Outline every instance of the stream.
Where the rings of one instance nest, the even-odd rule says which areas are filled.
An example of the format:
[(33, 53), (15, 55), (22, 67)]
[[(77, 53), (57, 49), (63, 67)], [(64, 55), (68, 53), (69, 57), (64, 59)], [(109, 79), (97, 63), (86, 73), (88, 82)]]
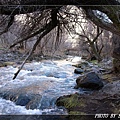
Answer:
[(1, 98), (0, 99), (0, 115), (20, 115), (24, 114), (25, 115), (29, 114), (34, 115), (54, 115), (52, 114), (57, 115), (67, 114), (67, 111), (62, 107), (58, 107), (55, 105), (55, 101), (61, 96), (75, 93), (77, 92), (81, 94), (85, 92), (81, 89), (74, 89), (74, 87), (76, 83), (76, 79), (79, 75), (74, 73), (74, 71), (75, 67), (72, 66), (72, 62), (64, 60), (53, 61), (49, 60), (44, 60), (41, 62), (36, 62), (26, 63), (21, 71), (15, 80), (12, 79), (14, 75), (14, 74), (18, 69), (19, 66), (17, 65), (9, 66), (0, 68), (0, 92), (4, 91), (21, 92), (21, 91), (24, 92), (29, 93), (40, 94), (42, 97), (40, 101), (39, 102), (39, 107), (38, 105), (37, 109), (26, 109), (25, 106), (16, 105), (14, 102)]

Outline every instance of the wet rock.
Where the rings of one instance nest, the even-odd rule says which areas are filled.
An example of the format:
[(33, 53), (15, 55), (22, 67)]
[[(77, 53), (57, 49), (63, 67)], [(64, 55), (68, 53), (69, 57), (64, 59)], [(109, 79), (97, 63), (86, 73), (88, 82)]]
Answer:
[(74, 73), (79, 74), (83, 73), (85, 71), (79, 68), (78, 68), (74, 70)]
[(37, 109), (39, 106), (39, 104), (41, 100), (42, 96), (39, 94), (34, 94), (20, 93), (22, 94), (18, 93), (19, 94), (11, 92), (7, 91), (9, 92), (6, 92), (0, 93), (0, 97), (2, 97), (4, 99), (9, 100), (15, 102), (16, 105), (25, 106), (27, 110), (28, 109)]
[(77, 87), (88, 88), (88, 89), (97, 90), (101, 89), (103, 87), (103, 83), (101, 78), (94, 72), (89, 72), (91, 73), (87, 73), (86, 75), (78, 77), (76, 81), (77, 85)]
[(39, 106), (42, 96), (39, 94), (32, 94), (29, 96), (31, 100), (30, 101), (26, 106), (27, 109), (37, 109)]
[(28, 95), (24, 95), (23, 93), (23, 95), (21, 94), (18, 98), (16, 102), (16, 105), (25, 106), (30, 102), (30, 99)]
[(42, 97), (40, 96), (42, 95), (36, 94), (21, 94), (18, 98), (16, 102), (16, 105), (26, 106), (27, 109), (37, 109), (39, 106), (40, 101)]
[(18, 95), (14, 93), (9, 91), (4, 91), (6, 92), (1, 92), (0, 95), (0, 97), (4, 98), (2, 99), (10, 100), (14, 102), (17, 100), (18, 96)]

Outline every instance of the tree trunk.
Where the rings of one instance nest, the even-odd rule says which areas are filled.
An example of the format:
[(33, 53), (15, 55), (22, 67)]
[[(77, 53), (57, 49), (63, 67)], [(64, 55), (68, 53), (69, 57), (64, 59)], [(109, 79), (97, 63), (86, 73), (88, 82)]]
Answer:
[(112, 46), (113, 44), (113, 48), (112, 57), (114, 58), (113, 61), (113, 68), (115, 73), (120, 73), (120, 36), (114, 35), (113, 36), (112, 40), (113, 38)]
[(99, 53), (98, 53), (96, 48), (93, 42), (90, 44), (90, 46), (93, 52), (91, 53), (95, 53), (92, 55), (95, 56), (98, 61), (100, 62), (102, 59)]

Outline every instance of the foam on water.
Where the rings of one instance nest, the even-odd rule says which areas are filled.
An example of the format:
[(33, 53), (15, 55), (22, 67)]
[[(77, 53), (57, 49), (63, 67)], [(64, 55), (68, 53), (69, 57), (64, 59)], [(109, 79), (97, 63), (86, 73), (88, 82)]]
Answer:
[(12, 102), (11, 101), (0, 98), (0, 114), (4, 115), (5, 114), (50, 114), (65, 114), (65, 110), (64, 112), (63, 109), (59, 109), (55, 106), (55, 102), (57, 98), (63, 95), (71, 94), (76, 92), (78, 90), (73, 89), (75, 85), (76, 82), (75, 82), (77, 75), (74, 74), (74, 68), (69, 61), (44, 61), (42, 62), (34, 62), (25, 64), (24, 68), (22, 69), (20, 73), (15, 80), (12, 80), (13, 77), (15, 72), (18, 70), (18, 67), (9, 66), (0, 68), (0, 91), (11, 90), (15, 90), (18, 88), (25, 90), (25, 92), (31, 92), (36, 93), (42, 95), (42, 99), (40, 105), (40, 109), (28, 110), (23, 106), (20, 106), (16, 105)]
[(41, 111), (37, 109), (33, 110), (28, 110), (23, 106), (18, 106), (16, 105), (12, 102), (8, 100), (3, 100), (5, 99), (0, 98), (0, 115), (9, 115), (7, 114), (12, 115), (16, 114), (14, 115), (20, 114), (18, 115), (23, 114), (40, 114), (41, 116), (42, 112)]
[(56, 114), (57, 116), (58, 113), (55, 111), (59, 111), (60, 114), (61, 111), (61, 114), (68, 114), (64, 112), (63, 109), (59, 109), (55, 108), (51, 109), (53, 108), (49, 109), (43, 109), (45, 110), (36, 109), (32, 110), (32, 109), (27, 110), (24, 106), (20, 106), (16, 105), (12, 102), (8, 100), (3, 100), (5, 99), (0, 98), (0, 115), (26, 115), (24, 114), (29, 115), (35, 115), (50, 114)]

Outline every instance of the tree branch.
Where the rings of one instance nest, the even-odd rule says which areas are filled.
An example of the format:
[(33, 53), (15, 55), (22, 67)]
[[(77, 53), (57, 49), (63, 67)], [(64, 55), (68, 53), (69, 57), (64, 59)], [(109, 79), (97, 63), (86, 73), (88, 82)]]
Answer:
[(76, 32), (75, 34), (80, 35), (78, 36), (86, 38), (89, 43), (91, 43), (91, 40), (86, 36), (88, 35), (83, 35)]
[(93, 44), (102, 33), (103, 31), (102, 29), (99, 33), (99, 27), (97, 27), (97, 34), (93, 40), (93, 42), (92, 40)]
[[(28, 59), (32, 54), (36, 48), (36, 47), (44, 36), (46, 35), (57, 26), (58, 23), (57, 18), (57, 11), (56, 14), (52, 14), (53, 12), (52, 10), (51, 15), (51, 20), (47, 25), (44, 30), (44, 32), (40, 35), (38, 40), (36, 42), (31, 50), (28, 55), (23, 62), (21, 66), (18, 70), (14, 75), (13, 79), (15, 79), (21, 70)], [(57, 22), (53, 21), (54, 19), (55, 21), (55, 17)], [(54, 10), (54, 12), (55, 12), (55, 11)]]
[[(90, 9), (84, 9), (85, 11), (86, 17), (92, 21), (93, 23), (102, 28), (108, 31), (112, 31), (111, 32), (116, 34), (119, 35), (120, 35), (120, 29), (116, 29), (115, 25), (114, 25), (111, 23), (105, 23), (101, 20), (95, 16), (92, 10), (92, 8)], [(115, 23), (114, 22), (114, 24), (115, 24)]]
[(51, 21), (47, 26), (47, 27), (43, 33), (41, 34), (39, 38), (34, 45), (32, 49), (29, 53), (28, 56), (27, 56), (19, 69), (14, 75), (13, 79), (15, 79), (21, 70), (28, 59), (32, 54), (36, 48), (36, 47), (44, 36), (48, 34), (51, 30), (55, 28), (57, 25), (53, 25), (53, 23)]
[(30, 35), (24, 38), (19, 40), (11, 45), (10, 48), (12, 48), (16, 45), (23, 42), (23, 41), (27, 41), (26, 40), (33, 37), (38, 34), (42, 32), (46, 29), (47, 26), (49, 26), (49, 24), (47, 24), (40, 29), (36, 31)]

